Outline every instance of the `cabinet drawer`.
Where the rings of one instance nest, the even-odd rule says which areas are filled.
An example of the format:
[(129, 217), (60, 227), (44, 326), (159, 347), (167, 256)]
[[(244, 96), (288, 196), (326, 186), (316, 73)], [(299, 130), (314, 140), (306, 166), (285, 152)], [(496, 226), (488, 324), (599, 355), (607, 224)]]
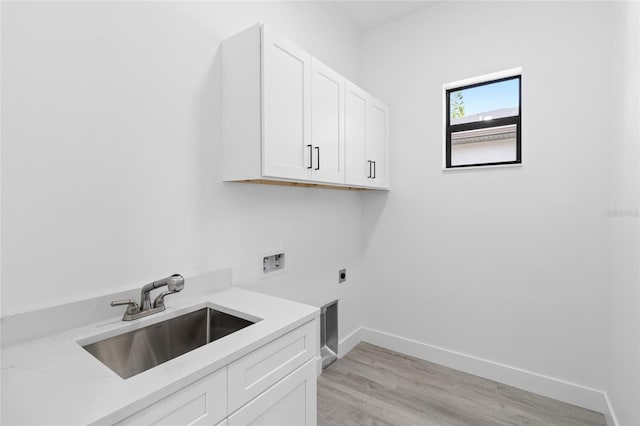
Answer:
[(139, 425), (143, 424), (166, 425), (199, 425), (206, 424), (210, 425), (220, 421), (227, 416), (227, 404), (226, 395), (227, 379), (226, 368), (223, 368), (157, 402), (122, 421), (117, 425)]
[(316, 346), (316, 321), (311, 321), (276, 340), (258, 349), (233, 363), (228, 366), (228, 405), (229, 413), (233, 412), (265, 390), (270, 387), (315, 356)]
[(272, 387), (244, 406), (228, 418), (228, 426), (271, 426), (275, 425), (282, 426), (316, 426), (317, 422), (316, 391), (317, 387), (316, 366), (315, 360), (311, 360), (299, 368)]

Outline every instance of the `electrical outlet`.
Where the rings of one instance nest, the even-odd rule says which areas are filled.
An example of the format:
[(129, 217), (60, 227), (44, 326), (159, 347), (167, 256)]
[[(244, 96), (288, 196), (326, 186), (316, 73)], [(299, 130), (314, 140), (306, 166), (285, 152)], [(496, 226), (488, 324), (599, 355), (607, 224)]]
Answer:
[(343, 283), (346, 282), (347, 275), (346, 274), (346, 268), (344, 269), (339, 270), (339, 283)]

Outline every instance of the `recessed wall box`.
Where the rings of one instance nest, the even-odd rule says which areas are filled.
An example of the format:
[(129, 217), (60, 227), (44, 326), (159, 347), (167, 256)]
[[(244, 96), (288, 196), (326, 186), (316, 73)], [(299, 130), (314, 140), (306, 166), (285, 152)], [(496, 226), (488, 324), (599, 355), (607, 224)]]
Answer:
[(322, 366), (323, 370), (337, 359), (338, 347), (338, 299), (321, 308), (321, 340), (320, 344), (321, 348)]
[(274, 253), (264, 254), (262, 257), (262, 277), (264, 278), (273, 276), (283, 272), (286, 266), (286, 258), (284, 252), (280, 252), (278, 253)]

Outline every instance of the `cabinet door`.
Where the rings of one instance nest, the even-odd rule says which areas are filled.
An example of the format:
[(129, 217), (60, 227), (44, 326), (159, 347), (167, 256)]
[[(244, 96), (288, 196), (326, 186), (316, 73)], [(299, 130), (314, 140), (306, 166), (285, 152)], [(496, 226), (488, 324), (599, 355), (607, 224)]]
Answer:
[(368, 95), (356, 86), (347, 82), (346, 89), (346, 97), (345, 101), (346, 107), (345, 123), (346, 145), (346, 183), (361, 186), (366, 186), (370, 185), (370, 178), (371, 174), (369, 170), (370, 166), (366, 156), (367, 116)]
[(383, 104), (361, 89), (347, 81), (346, 88), (346, 112), (345, 116), (346, 152), (346, 184), (362, 186), (385, 188), (388, 184), (388, 108)]
[(237, 360), (228, 366), (228, 409), (231, 413), (249, 401), (281, 380), (291, 372), (303, 365), (317, 354), (317, 320), (313, 320)]
[(371, 185), (375, 187), (386, 188), (388, 185), (388, 107), (370, 96), (367, 108), (367, 139), (365, 148), (367, 160), (372, 161)]
[(166, 425), (211, 425), (225, 418), (227, 414), (227, 369), (223, 368), (209, 375), (123, 420), (117, 425), (139, 425), (143, 424)]
[(262, 49), (262, 109), (263, 113), (262, 154), (262, 176), (303, 180), (309, 180), (311, 171), (311, 134), (310, 130), (311, 114), (311, 56), (269, 28), (263, 26)]
[(314, 181), (333, 183), (345, 183), (344, 144), (344, 112), (345, 80), (342, 76), (317, 60), (312, 59), (311, 131), (311, 142), (313, 150), (312, 157), (313, 162), (312, 177)]
[(271, 426), (275, 425), (282, 426), (315, 426), (317, 422), (316, 369), (316, 360), (312, 359), (269, 389), (251, 401), (228, 418), (228, 426), (245, 426), (249, 425), (260, 426)]

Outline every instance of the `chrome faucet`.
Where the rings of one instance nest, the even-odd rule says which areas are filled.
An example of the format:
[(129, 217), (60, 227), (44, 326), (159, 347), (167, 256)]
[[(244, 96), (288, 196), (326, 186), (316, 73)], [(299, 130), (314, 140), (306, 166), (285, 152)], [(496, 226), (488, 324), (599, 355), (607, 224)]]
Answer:
[[(123, 317), (123, 321), (128, 321), (136, 319), (160, 312), (164, 311), (166, 308), (164, 301), (165, 296), (179, 292), (184, 288), (184, 278), (179, 274), (174, 274), (166, 278), (152, 282), (144, 286), (141, 291), (141, 300), (140, 305), (131, 299), (122, 301), (115, 301), (111, 302), (111, 307), (115, 306), (128, 305)], [(163, 286), (167, 286), (168, 290), (161, 293), (155, 298), (153, 304), (151, 303), (150, 292), (155, 289)]]

